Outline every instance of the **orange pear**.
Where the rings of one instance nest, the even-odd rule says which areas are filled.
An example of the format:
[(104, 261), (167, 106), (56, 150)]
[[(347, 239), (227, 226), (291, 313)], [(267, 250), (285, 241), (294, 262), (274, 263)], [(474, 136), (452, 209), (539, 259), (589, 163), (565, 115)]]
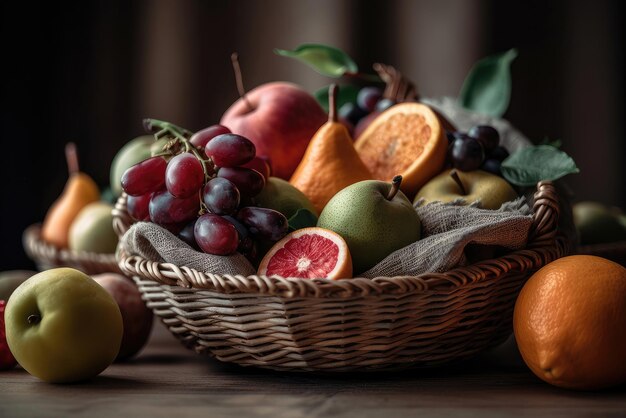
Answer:
[(353, 146), (353, 141), (346, 127), (337, 121), (336, 99), (337, 95), (337, 86), (333, 84), (329, 89), (329, 120), (321, 126), (312, 138), (301, 161), (291, 178), (290, 183), (304, 193), (313, 204), (319, 214), (333, 196), (342, 189), (359, 181), (372, 179), (371, 173), (361, 160)]
[(41, 232), (41, 236), (44, 241), (53, 245), (59, 248), (67, 248), (70, 226), (78, 214), (87, 204), (100, 200), (100, 195), (98, 187), (92, 178), (86, 174), (79, 171), (77, 154), (75, 145), (72, 143), (68, 143), (65, 150), (69, 173), (69, 178), (61, 195), (51, 206), (48, 211), (44, 220)]

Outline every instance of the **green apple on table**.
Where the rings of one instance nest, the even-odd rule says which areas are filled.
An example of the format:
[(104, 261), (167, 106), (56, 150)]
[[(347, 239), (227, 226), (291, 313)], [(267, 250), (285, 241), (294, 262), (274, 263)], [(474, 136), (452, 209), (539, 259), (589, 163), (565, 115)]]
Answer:
[(6, 335), (9, 348), (20, 365), (31, 374), (47, 382), (59, 383), (80, 381), (94, 377), (108, 367), (114, 360), (119, 352), (123, 331), (122, 317), (118, 305), (105, 289), (84, 273), (70, 268), (58, 268), (45, 271), (35, 275), (20, 285), (13, 293), (7, 303), (5, 315)]
[(415, 203), (422, 199), (427, 203), (437, 201), (446, 203), (458, 200), (466, 204), (471, 204), (478, 201), (481, 208), (486, 209), (499, 209), (503, 203), (516, 199), (518, 195), (510, 184), (501, 177), (481, 170), (477, 170), (465, 172), (457, 170), (446, 170), (433, 178), (419, 190), (414, 200)]
[(350, 250), (353, 262), (353, 269), (355, 276), (366, 271), (395, 251), (419, 240), (421, 232), (421, 223), (417, 213), (408, 199), (399, 189), (402, 177), (397, 175), (391, 183), (374, 180), (367, 180), (355, 183), (339, 191), (327, 204), (320, 215), (317, 226), (334, 231), (344, 238)]
[(579, 234), (580, 242), (583, 245), (589, 245), (622, 241), (626, 240), (626, 223), (624, 223), (624, 216), (618, 208), (610, 207), (598, 202), (590, 201), (582, 201), (574, 204), (572, 208), (574, 219), (574, 223)]

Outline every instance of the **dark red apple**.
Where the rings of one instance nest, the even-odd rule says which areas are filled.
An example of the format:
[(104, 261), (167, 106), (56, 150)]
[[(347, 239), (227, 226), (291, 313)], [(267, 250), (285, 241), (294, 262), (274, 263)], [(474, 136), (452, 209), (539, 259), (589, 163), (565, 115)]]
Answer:
[(4, 300), (0, 300), (0, 370), (8, 370), (13, 368), (17, 363), (11, 352), (7, 343), (6, 338), (4, 316), (5, 306), (6, 302)]
[(138, 353), (148, 340), (152, 328), (153, 318), (153, 314), (142, 299), (141, 294), (131, 279), (119, 274), (111, 273), (102, 273), (91, 277), (104, 288), (113, 298), (117, 303), (120, 309), (122, 316), (124, 330), (120, 350), (118, 355), (116, 361), (127, 359)]
[(232, 132), (243, 136), (251, 140), (255, 144), (257, 156), (268, 157), (272, 163), (273, 175), (288, 180), (302, 158), (310, 140), (315, 133), (328, 119), (327, 115), (314, 98), (307, 92), (295, 84), (283, 82), (271, 82), (260, 86), (247, 93), (233, 104), (224, 114), (221, 119), (220, 124), (229, 128)]

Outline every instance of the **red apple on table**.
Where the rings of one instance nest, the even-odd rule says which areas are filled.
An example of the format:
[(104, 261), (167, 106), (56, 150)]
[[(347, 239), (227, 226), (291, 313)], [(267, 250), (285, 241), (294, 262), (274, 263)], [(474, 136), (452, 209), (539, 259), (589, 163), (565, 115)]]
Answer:
[(116, 273), (102, 273), (91, 277), (106, 290), (113, 298), (117, 303), (121, 311), (123, 324), (123, 335), (120, 349), (116, 361), (127, 359), (138, 353), (141, 348), (145, 345), (151, 332), (153, 320), (153, 314), (142, 299), (141, 294), (131, 279)]
[(4, 316), (5, 307), (6, 303), (4, 300), (0, 300), (0, 370), (8, 370), (14, 367), (17, 363), (8, 346), (6, 339), (5, 325)]
[(270, 82), (262, 85), (246, 93), (227, 110), (222, 117), (220, 124), (229, 128), (232, 132), (243, 136), (249, 139), (255, 144), (257, 155), (271, 159), (273, 175), (288, 180), (300, 161), (312, 136), (327, 121), (327, 115), (314, 98), (307, 92), (295, 84), (284, 82)]

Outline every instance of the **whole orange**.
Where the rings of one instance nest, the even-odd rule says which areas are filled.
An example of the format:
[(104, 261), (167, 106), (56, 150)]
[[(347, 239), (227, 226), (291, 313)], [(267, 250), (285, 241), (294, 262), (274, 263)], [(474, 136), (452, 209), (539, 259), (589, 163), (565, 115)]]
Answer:
[(531, 370), (541, 379), (556, 386), (575, 389), (598, 389), (626, 382), (626, 268), (605, 258), (583, 255), (574, 255), (551, 262), (535, 273), (524, 286), (516, 302), (514, 313), (514, 333), (522, 357)]

